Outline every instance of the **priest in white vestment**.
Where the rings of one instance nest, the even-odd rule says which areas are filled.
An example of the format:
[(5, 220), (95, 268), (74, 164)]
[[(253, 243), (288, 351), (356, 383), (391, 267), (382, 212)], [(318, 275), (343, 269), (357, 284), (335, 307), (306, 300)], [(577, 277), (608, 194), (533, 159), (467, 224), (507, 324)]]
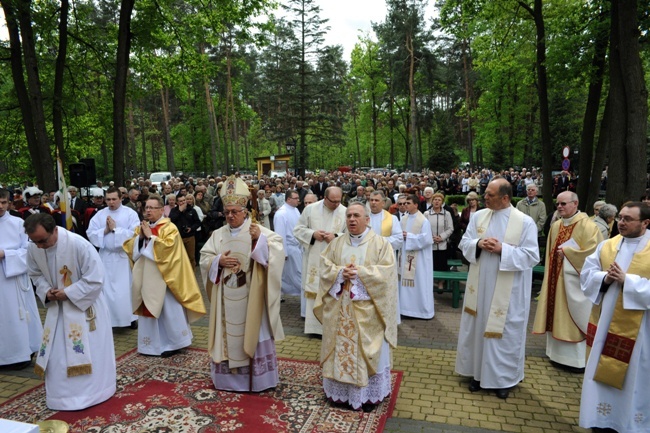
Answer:
[(314, 313), (323, 325), (323, 339), (321, 349), (321, 363), (323, 370), (323, 385), (326, 396), (335, 403), (346, 403), (353, 409), (369, 412), (391, 393), (390, 371), (392, 360), (392, 349), (397, 348), (397, 325), (396, 321), (397, 281), (394, 252), (389, 242), (368, 227), (370, 220), (366, 207), (360, 203), (351, 203), (346, 211), (347, 233), (332, 241), (323, 253), (323, 266), (319, 292), (315, 301)]
[[(384, 209), (385, 197), (382, 191), (372, 191), (368, 200), (370, 211), (369, 215), (370, 219), (369, 224), (373, 231), (386, 239), (391, 245), (395, 253), (399, 253), (404, 241), (401, 225), (397, 217)], [(401, 322), (399, 303), (399, 297), (397, 297), (396, 308), (397, 322), (398, 326)], [(395, 263), (396, 273), (398, 270), (398, 263), (396, 259)]]
[(584, 293), (594, 304), (588, 327), (587, 344), (590, 348), (584, 377), (580, 407), (579, 425), (586, 428), (599, 429), (612, 429), (618, 432), (650, 432), (650, 392), (647, 375), (650, 370), (650, 230), (646, 230), (650, 222), (650, 208), (647, 203), (627, 202), (621, 210), (617, 219), (620, 235), (599, 244), (595, 253), (587, 258), (581, 271), (581, 282)]
[(113, 327), (137, 327), (137, 316), (133, 314), (133, 307), (131, 301), (132, 274), (129, 258), (123, 247), (123, 243), (133, 236), (135, 228), (140, 225), (138, 214), (132, 209), (121, 204), (120, 193), (117, 188), (111, 187), (106, 193), (105, 199), (107, 207), (100, 210), (91, 220), (86, 233), (89, 240), (95, 247), (99, 248), (99, 254), (105, 269), (104, 292), (110, 314)]
[(201, 251), (200, 271), (211, 303), (208, 336), (208, 349), (212, 381), (216, 389), (230, 391), (259, 392), (276, 386), (280, 382), (275, 342), (283, 339), (284, 335), (280, 317), (281, 280), (285, 257), (282, 238), (249, 218), (246, 207), (249, 197), (249, 189), (242, 180), (233, 176), (225, 181), (221, 192), (227, 224), (213, 232)]
[(31, 363), (31, 355), (39, 350), (42, 339), (42, 326), (36, 303), (36, 299), (30, 282), (27, 275), (27, 265), (26, 261), (28, 242), (28, 238), (23, 229), (23, 219), (10, 215), (9, 210), (10, 191), (0, 188), (0, 328), (4, 331), (0, 332), (0, 366), (12, 369), (22, 369), (28, 367)]
[(83, 409), (107, 401), (116, 391), (116, 364), (111, 323), (103, 292), (104, 269), (96, 249), (88, 241), (77, 235), (57, 226), (51, 215), (40, 213), (29, 216), (23, 225), (31, 243), (28, 248), (28, 273), (36, 287), (36, 293), (47, 310), (41, 346), (36, 359), (35, 373), (45, 378), (46, 404), (49, 409), (70, 411)]
[(460, 248), (470, 265), (459, 332), (455, 370), (458, 374), (472, 378), (469, 389), (474, 392), (484, 389), (494, 389), (498, 398), (508, 398), (510, 389), (524, 379), (526, 336), (531, 297), (532, 269), (539, 261), (539, 254), (536, 224), (531, 218), (511, 206), (512, 188), (508, 181), (499, 176), (494, 178), (487, 186), (485, 194), (486, 209), (477, 211), (471, 218), (466, 231), (460, 243)]
[(566, 191), (558, 194), (557, 201), (559, 219), (551, 225), (547, 240), (544, 279), (539, 297), (533, 330), (535, 334), (547, 334), (546, 353), (553, 365), (567, 371), (582, 374), (586, 363), (586, 336), (588, 320), (592, 307), (592, 302), (585, 296), (580, 287), (580, 275), (583, 264), (587, 257), (594, 252), (602, 237), (597, 225), (584, 213), (578, 210), (578, 197), (574, 192)]
[[(297, 208), (299, 201), (299, 196), (297, 192), (293, 190), (288, 190), (285, 196), (285, 203), (275, 212), (273, 223), (275, 233), (279, 235), (283, 241), (285, 260), (282, 276), (282, 293), (286, 295), (295, 296), (300, 296), (301, 292), (301, 282), (302, 250), (300, 244), (293, 234), (293, 231), (299, 219), (300, 214)], [(304, 316), (304, 311), (300, 311), (303, 318)]]
[(133, 237), (125, 242), (123, 247), (133, 263), (132, 274), (132, 304), (135, 312), (138, 316), (138, 353), (155, 356), (168, 357), (175, 355), (182, 349), (191, 345), (193, 336), (190, 325), (206, 313), (204, 302), (195, 277), (194, 268), (191, 264), (178, 229), (169, 219), (163, 217), (163, 203), (161, 197), (155, 194), (149, 196), (145, 206), (145, 218), (136, 229)]
[(342, 193), (340, 187), (328, 187), (325, 191), (325, 198), (304, 208), (302, 213), (294, 230), (294, 235), (304, 248), (302, 264), (302, 291), (304, 295), (305, 313), (305, 333), (322, 335), (322, 326), (313, 313), (314, 301), (318, 292), (322, 265), (321, 254), (330, 242), (345, 231), (345, 207), (341, 205)]
[(410, 194), (406, 197), (405, 203), (406, 213), (400, 221), (404, 243), (400, 252), (399, 271), (399, 304), (400, 314), (404, 316), (425, 319), (430, 319), (434, 317), (433, 278), (433, 259), (432, 252), (433, 240), (430, 224), (418, 209), (419, 205), (419, 200), (416, 195)]

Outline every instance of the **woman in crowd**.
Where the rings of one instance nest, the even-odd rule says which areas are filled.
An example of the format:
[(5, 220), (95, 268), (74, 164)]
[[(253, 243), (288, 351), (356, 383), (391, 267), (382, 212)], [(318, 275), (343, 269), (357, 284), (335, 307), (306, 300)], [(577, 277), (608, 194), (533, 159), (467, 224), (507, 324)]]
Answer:
[[(444, 196), (439, 193), (434, 193), (431, 201), (432, 205), (424, 214), (431, 226), (431, 230), (433, 239), (433, 263), (435, 271), (449, 271), (449, 267), (447, 263), (448, 257), (447, 251), (448, 245), (447, 241), (452, 234), (454, 229), (452, 215), (443, 208)], [(443, 289), (443, 281), (438, 281), (438, 289)]]
[(172, 209), (176, 207), (176, 203), (177, 199), (175, 194), (171, 193), (166, 196), (167, 203), (164, 207), (163, 212), (164, 217), (170, 218), (169, 217), (170, 213)]
[(478, 210), (483, 208), (479, 203), (478, 198), (479, 198), (478, 194), (474, 192), (470, 192), (465, 198), (466, 206), (461, 213), (460, 220), (460, 225), (463, 232), (465, 231), (468, 225), (471, 216)]

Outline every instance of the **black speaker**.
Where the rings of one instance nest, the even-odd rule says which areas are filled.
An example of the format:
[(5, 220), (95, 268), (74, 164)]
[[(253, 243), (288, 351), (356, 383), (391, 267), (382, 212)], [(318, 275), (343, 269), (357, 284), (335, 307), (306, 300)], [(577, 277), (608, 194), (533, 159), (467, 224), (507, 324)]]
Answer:
[(85, 164), (89, 185), (95, 185), (97, 180), (95, 164), (95, 160), (93, 159), (85, 158), (87, 159), (80, 159), (79, 162)]
[(90, 186), (88, 173), (85, 164), (81, 163), (69, 164), (70, 181), (70, 185), (74, 186), (78, 188), (84, 188)]

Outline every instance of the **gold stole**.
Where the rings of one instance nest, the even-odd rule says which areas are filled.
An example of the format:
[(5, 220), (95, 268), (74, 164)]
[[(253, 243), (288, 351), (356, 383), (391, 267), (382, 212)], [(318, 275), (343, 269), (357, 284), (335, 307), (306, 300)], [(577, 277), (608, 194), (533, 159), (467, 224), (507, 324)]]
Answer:
[[(405, 261), (401, 269), (401, 283), (403, 287), (415, 287), (415, 279), (417, 251), (411, 250), (409, 251), (405, 251), (405, 255), (403, 257)], [(403, 231), (406, 231), (407, 223), (412, 216), (415, 220), (411, 228), (411, 233), (416, 234), (420, 233), (423, 224), (426, 220), (422, 213), (418, 211), (413, 215), (407, 213), (401, 221), (401, 226)], [(400, 250), (400, 254), (404, 254), (403, 249)], [(383, 221), (382, 223), (382, 232), (383, 230)]]
[[(634, 349), (645, 310), (625, 310), (623, 306), (623, 285), (618, 296), (612, 318), (603, 348), (594, 375), (594, 380), (622, 390), (629, 362)], [(648, 266), (650, 259), (650, 243), (648, 243), (642, 251), (635, 254), (626, 273), (634, 274), (650, 279), (650, 270)], [(605, 270), (614, 262), (618, 251), (617, 247), (621, 241), (621, 236), (619, 235), (604, 243), (600, 253), (601, 269)], [(587, 339), (587, 359), (590, 354), (601, 313), (602, 301), (601, 304), (593, 306), (588, 326)]]
[(553, 332), (553, 323), (555, 315), (555, 308), (557, 287), (558, 281), (563, 271), (564, 256), (556, 253), (559, 247), (571, 238), (573, 231), (576, 226), (576, 221), (565, 227), (561, 221), (559, 227), (559, 231), (551, 250), (548, 255), (551, 262), (546, 264), (549, 269), (548, 276), (546, 320), (545, 332)]
[[(502, 338), (507, 315), (515, 271), (498, 271), (496, 283), (484, 336), (486, 338)], [(464, 312), (476, 317), (477, 311), (478, 289), (480, 266), (480, 260), (475, 264), (471, 264), (468, 275), (464, 306)], [(503, 242), (515, 246), (519, 244), (523, 228), (524, 214), (512, 206), (510, 213)], [(487, 211), (477, 215), (479, 216), (476, 223), (479, 240), (484, 237), (494, 211)]]
[(386, 237), (387, 237), (391, 236), (392, 232), (392, 214), (391, 214), (385, 210), (383, 210), (383, 217), (381, 225), (381, 236)]

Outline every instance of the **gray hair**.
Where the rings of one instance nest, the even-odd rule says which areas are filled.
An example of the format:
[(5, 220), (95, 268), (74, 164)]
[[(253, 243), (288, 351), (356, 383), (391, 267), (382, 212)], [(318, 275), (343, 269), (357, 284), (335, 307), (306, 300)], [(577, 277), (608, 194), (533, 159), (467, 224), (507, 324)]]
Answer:
[(606, 201), (599, 200), (594, 202), (593, 207), (594, 209), (599, 208), (600, 208), (608, 203), (604, 202)]
[(599, 217), (606, 221), (611, 218), (615, 217), (618, 211), (615, 205), (605, 203), (607, 204), (602, 205), (599, 211)]

